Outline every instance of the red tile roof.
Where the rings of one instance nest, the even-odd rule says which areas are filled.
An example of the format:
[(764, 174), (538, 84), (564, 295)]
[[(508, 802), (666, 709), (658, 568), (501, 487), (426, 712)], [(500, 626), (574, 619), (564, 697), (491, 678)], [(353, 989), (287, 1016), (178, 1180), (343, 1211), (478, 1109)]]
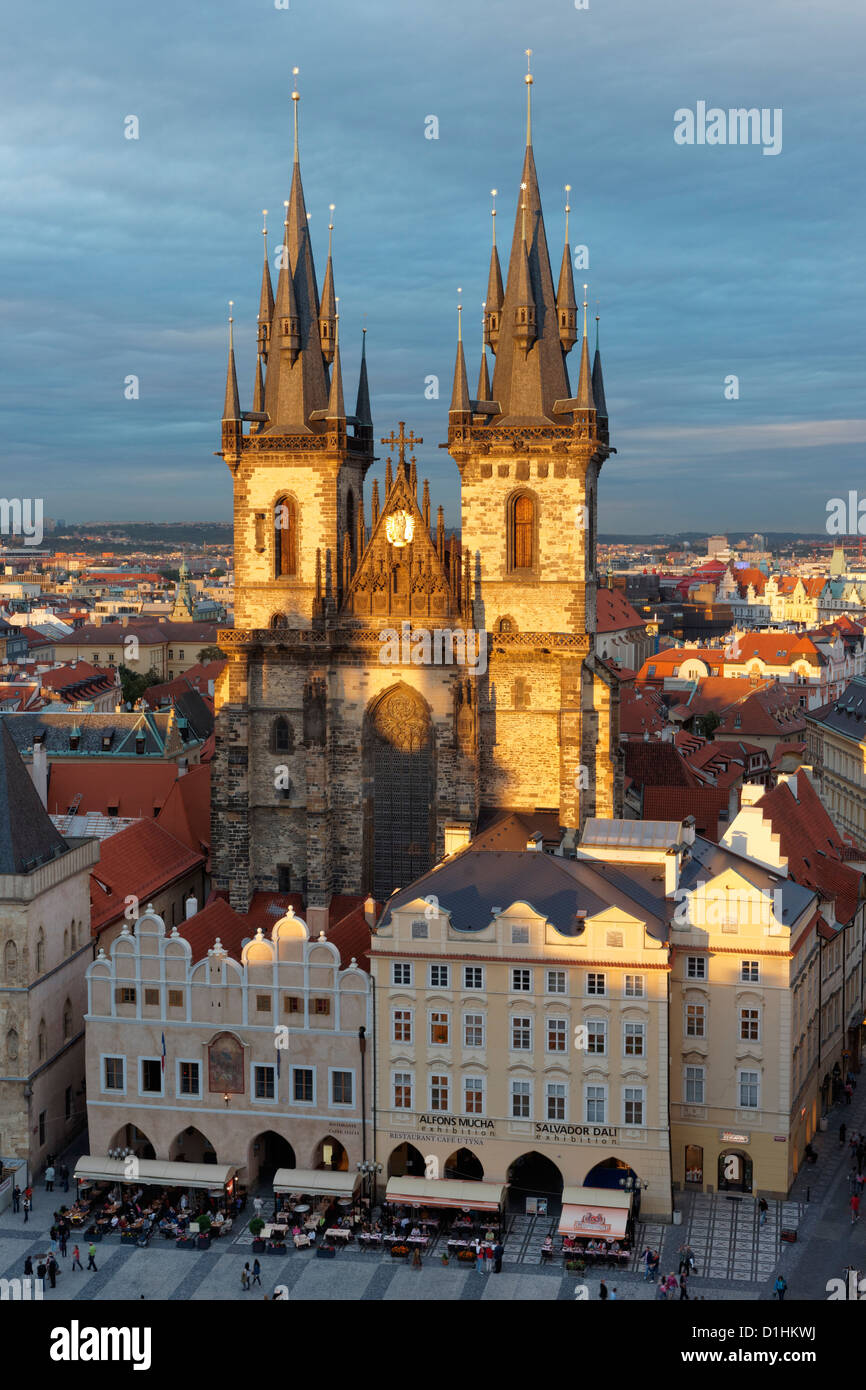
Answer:
[(796, 784), (796, 794), (791, 781), (781, 781), (757, 803), (772, 822), (773, 829), (780, 837), (781, 852), (787, 856), (789, 875), (801, 885), (819, 890), (825, 897), (835, 899), (835, 913), (838, 921), (846, 923), (852, 919), (858, 907), (860, 890), (864, 875), (842, 859), (847, 847), (808, 777), (802, 769), (792, 776)]
[(222, 898), (212, 895), (206, 906), (191, 918), (178, 925), (179, 934), (189, 941), (193, 952), (192, 959), (196, 962), (206, 957), (207, 952), (213, 947), (217, 936), (230, 956), (239, 961), (243, 943), (254, 935), (247, 917), (238, 913)]
[(147, 903), (163, 889), (197, 869), (204, 867), (204, 856), (191, 850), (152, 820), (139, 820), (133, 825), (103, 840), (100, 849), (100, 861), (90, 875), (91, 911), (91, 931), (93, 935), (123, 916), (128, 896), (136, 896), (143, 911)]
[(50, 760), (47, 809), (50, 814), (66, 814), (80, 792), (82, 798), (78, 808), (80, 814), (93, 811), (108, 815), (108, 807), (117, 807), (117, 814), (122, 817), (154, 818), (154, 809), (163, 807), (177, 778), (177, 766), (172, 762), (133, 763), (125, 762), (121, 765), (112, 761), (84, 761), (67, 763)]
[(621, 590), (601, 587), (597, 591), (596, 633), (601, 634), (635, 628), (642, 628), (645, 632), (646, 624), (627, 599)]
[(655, 739), (634, 739), (624, 744), (624, 772), (637, 787), (655, 786), (672, 787), (694, 787), (698, 785), (698, 781), (679, 751), (671, 742)]
[(698, 834), (715, 841), (719, 839), (719, 816), (728, 810), (728, 792), (722, 789), (713, 787), (660, 787), (648, 786), (644, 788), (642, 803), (642, 819), (656, 821), (681, 821), (688, 816), (694, 816)]
[(207, 857), (206, 869), (210, 872), (210, 800), (211, 780), (209, 763), (191, 767), (183, 776), (178, 776), (170, 788), (159, 817), (159, 824), (191, 849), (204, 853)]

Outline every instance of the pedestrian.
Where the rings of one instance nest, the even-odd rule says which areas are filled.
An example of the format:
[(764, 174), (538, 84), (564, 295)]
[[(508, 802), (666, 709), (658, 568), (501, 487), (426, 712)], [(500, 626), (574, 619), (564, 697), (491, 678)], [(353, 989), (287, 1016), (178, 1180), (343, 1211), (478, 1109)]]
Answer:
[(839, 1131), (839, 1141), (840, 1145), (844, 1145), (846, 1136), (846, 1125), (844, 1121), (840, 1124)]
[(846, 1105), (850, 1105), (854, 1091), (849, 1082), (844, 1088)]
[(56, 1286), (57, 1266), (56, 1261), (52, 1256), (48, 1262), (47, 1269), (50, 1285), (53, 1290)]
[(256, 1217), (261, 1217), (261, 1212), (263, 1207), (263, 1203), (261, 1197), (256, 1197), (254, 1200), (254, 1205), (255, 1213)]
[(250, 1288), (254, 1284), (261, 1286), (261, 1279), (260, 1277), (261, 1269), (259, 1261), (257, 1257), (253, 1262), (251, 1283)]
[(688, 1301), (689, 1299), (686, 1273), (682, 1273), (679, 1280), (679, 1297), (680, 1301)]
[(59, 1241), (60, 1247), (60, 1253), (63, 1258), (67, 1258), (67, 1232), (65, 1222), (61, 1229)]
[(609, 1298), (612, 1300), (616, 1300), (617, 1296), (617, 1289), (614, 1285), (609, 1294)]
[(499, 1240), (494, 1246), (494, 1268), (493, 1272), (497, 1274), (502, 1272), (502, 1261), (504, 1252), (504, 1248)]
[(774, 1295), (779, 1301), (783, 1301), (787, 1290), (787, 1283), (781, 1273), (777, 1277), (774, 1286)]
[(21, 1191), (17, 1184), (13, 1186), (13, 1213), (17, 1213), (20, 1209)]
[(484, 1248), (484, 1262), (485, 1272), (489, 1274), (492, 1273), (494, 1258), (492, 1245), (488, 1243), (485, 1243)]
[(860, 1199), (859, 1195), (855, 1192), (850, 1199), (849, 1204), (851, 1211), (851, 1224), (855, 1224), (859, 1219)]
[(87, 1269), (97, 1271), (97, 1267), (95, 1261), (96, 1248), (94, 1243), (91, 1242), (88, 1248), (88, 1264)]
[(46, 1168), (45, 1173), (45, 1189), (49, 1192), (53, 1191), (55, 1175), (55, 1168), (49, 1164)]
[(663, 1276), (658, 1279), (656, 1290), (656, 1300), (666, 1300), (667, 1296), (667, 1283), (665, 1277)]
[(759, 1201), (759, 1210), (760, 1214), (759, 1221), (759, 1226), (762, 1227), (766, 1224), (768, 1212), (768, 1204), (765, 1198), (762, 1197)]
[(28, 1221), (31, 1208), (31, 1200), (25, 1195), (23, 1203), (23, 1218), (25, 1225)]
[(652, 1262), (653, 1252), (651, 1247), (647, 1247), (643, 1253), (643, 1256), (645, 1264), (645, 1270), (644, 1281), (646, 1282), (652, 1279)]
[(241, 1275), (242, 1288), (245, 1292), (250, 1289), (251, 1285), (250, 1267), (248, 1262), (244, 1264), (244, 1265)]
[(476, 1269), (480, 1274), (484, 1269), (484, 1262), (483, 1247), (480, 1240), (476, 1239), (474, 1246), (476, 1258)]
[(73, 1272), (77, 1268), (83, 1272), (83, 1267), (80, 1258), (80, 1253), (78, 1244), (75, 1244), (73, 1248), (72, 1257), (72, 1268)]
[(68, 1193), (69, 1189), (69, 1178), (70, 1176), (68, 1166), (63, 1164), (60, 1169), (60, 1177), (63, 1184), (63, 1191)]
[(33, 1277), (33, 1272), (32, 1257), (28, 1255), (25, 1259), (24, 1266), (24, 1275), (28, 1277)]
[(680, 1247), (680, 1253), (679, 1272), (680, 1274), (689, 1272), (691, 1260), (691, 1249), (687, 1243)]
[(650, 1264), (651, 1272), (653, 1279), (657, 1278), (660, 1262), (660, 1252), (657, 1250), (653, 1250)]
[(422, 1264), (420, 1248), (417, 1244), (414, 1246), (411, 1264), (414, 1269), (422, 1269)]
[(40, 1262), (37, 1266), (36, 1274), (38, 1280), (44, 1284), (46, 1272), (46, 1267), (44, 1263), (40, 1261)]
[(602, 1278), (600, 1282), (599, 1293), (599, 1297), (601, 1301), (606, 1301), (610, 1295), (604, 1279)]

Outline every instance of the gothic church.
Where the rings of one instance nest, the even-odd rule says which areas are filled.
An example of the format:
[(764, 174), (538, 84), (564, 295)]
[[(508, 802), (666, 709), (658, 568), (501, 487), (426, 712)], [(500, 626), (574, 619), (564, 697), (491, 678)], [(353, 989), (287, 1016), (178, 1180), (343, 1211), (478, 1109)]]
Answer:
[[(228, 662), (216, 690), (217, 729), (212, 801), (213, 884), (244, 912), (256, 890), (302, 891), (311, 930), (325, 927), (332, 895), (370, 893), (382, 901), (466, 841), (499, 810), (544, 811), (564, 830), (578, 831), (587, 817), (621, 815), (617, 680), (593, 653), (596, 601), (596, 497), (600, 468), (611, 452), (598, 346), (591, 367), (584, 305), (581, 337), (567, 231), (558, 284), (554, 287), (532, 147), (528, 84), (526, 144), (507, 274), (503, 281), (494, 232), (485, 314), (485, 343), (476, 393), (472, 394), (459, 330), (446, 446), (462, 478), (460, 539), (446, 539), (442, 507), (433, 521), (428, 483), (419, 494), (411, 431), (388, 429), (385, 490), (364, 494), (375, 442), (364, 353), (354, 412), (345, 408), (331, 250), (320, 297), (298, 162), (298, 92), (294, 92), (294, 160), (275, 295), (265, 242), (253, 408), (240, 410), (231, 328), (221, 450), (234, 484), (235, 626), (218, 634)], [(417, 636), (445, 633), (435, 661), (419, 665)], [(579, 341), (578, 385), (573, 396), (565, 358)], [(474, 637), (486, 660), (465, 661)], [(491, 382), (487, 347), (496, 359)]]

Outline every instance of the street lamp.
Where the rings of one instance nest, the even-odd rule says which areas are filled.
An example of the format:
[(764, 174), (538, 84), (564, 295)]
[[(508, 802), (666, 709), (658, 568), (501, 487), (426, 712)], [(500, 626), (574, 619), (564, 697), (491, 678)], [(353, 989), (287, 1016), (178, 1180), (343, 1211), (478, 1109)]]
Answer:
[(634, 1216), (635, 1220), (639, 1216), (642, 1191), (648, 1188), (650, 1182), (639, 1179), (634, 1173), (630, 1173), (619, 1179), (619, 1186), (626, 1191), (635, 1194), (634, 1203)]
[(383, 1170), (383, 1164), (370, 1160), (362, 1160), (356, 1164), (357, 1171), (362, 1175), (364, 1185), (368, 1187), (368, 1199), (370, 1211), (372, 1212), (374, 1193), (375, 1195), (376, 1180)]

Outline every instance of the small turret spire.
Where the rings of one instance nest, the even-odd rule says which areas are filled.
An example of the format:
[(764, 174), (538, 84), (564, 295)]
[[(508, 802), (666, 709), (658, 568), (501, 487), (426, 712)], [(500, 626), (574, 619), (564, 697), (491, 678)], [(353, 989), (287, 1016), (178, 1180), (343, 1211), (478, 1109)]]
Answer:
[(477, 399), (480, 403), (490, 401), (490, 382), (485, 343), (486, 339), (486, 304), (482, 302), (482, 326), (481, 361), (478, 384)]
[(362, 331), (362, 353), (355, 415), (360, 427), (371, 430), (373, 425), (370, 401), (366, 357), (366, 336), (367, 330), (365, 326)]
[(571, 189), (571, 185), (566, 185), (565, 223), (565, 242), (556, 299), (559, 333), (561, 344), (566, 355), (570, 351), (577, 339), (576, 305), (569, 237), (569, 219), (570, 205), (568, 199)]
[(328, 421), (337, 420), (345, 422), (346, 415), (344, 401), (339, 345), (339, 299), (336, 303), (333, 364), (327, 415)]
[(599, 325), (600, 315), (596, 313), (596, 341), (592, 372), (592, 393), (599, 420), (604, 422), (604, 428), (607, 424), (608, 414), (606, 404), (599, 344)]
[(514, 340), (519, 348), (527, 354), (536, 338), (536, 309), (531, 280), (526, 234), (527, 184), (524, 180), (521, 184), (521, 211), (522, 217), (521, 243), (517, 250), (517, 271), (513, 331)]
[(223, 420), (237, 422), (241, 420), (233, 340), (233, 301), (229, 301), (230, 312), (228, 321), (229, 327), (229, 345), (227, 373)]
[(326, 362), (334, 362), (334, 338), (337, 310), (334, 292), (334, 263), (332, 258), (334, 239), (334, 203), (330, 204), (329, 210), (331, 217), (328, 223), (328, 263), (325, 269), (325, 282), (322, 288), (322, 306), (319, 312), (319, 336), (322, 346), (322, 354)]
[(269, 343), (274, 307), (274, 298), (268, 257), (267, 242), (267, 210), (263, 210), (264, 224), (262, 230), (264, 249), (262, 281), (258, 319), (257, 350), (266, 360)]
[(289, 244), (289, 202), (285, 199), (284, 236), (271, 335), (271, 340), (274, 346), (287, 356), (290, 363), (294, 363), (299, 354), (301, 346), (300, 327), (292, 273), (290, 267)]
[[(262, 356), (260, 353), (257, 357), (254, 387), (253, 406), (254, 413), (263, 413), (265, 409), (264, 400), (264, 380), (262, 368)], [(260, 424), (257, 424), (256, 429), (260, 428)]]
[(374, 530), (379, 519), (380, 509), (379, 488), (378, 479), (374, 478), (371, 491), (371, 525)]
[(587, 305), (586, 292), (588, 287), (584, 284), (583, 315), (583, 336), (581, 348), (580, 370), (577, 397), (578, 409), (595, 410), (592, 387), (587, 332)]
[[(462, 304), (458, 302), (458, 340), (450, 413), (458, 412), (469, 413), (471, 408), (465, 360), (462, 339)], [(462, 289), (458, 288), (458, 295), (462, 293)]]
[(504, 295), (501, 270), (496, 243), (496, 210), (495, 201), (498, 191), (492, 188), (491, 195), (494, 201), (491, 213), (493, 234), (491, 255), (486, 302), (484, 340), (495, 354), (500, 330), (501, 311)]

